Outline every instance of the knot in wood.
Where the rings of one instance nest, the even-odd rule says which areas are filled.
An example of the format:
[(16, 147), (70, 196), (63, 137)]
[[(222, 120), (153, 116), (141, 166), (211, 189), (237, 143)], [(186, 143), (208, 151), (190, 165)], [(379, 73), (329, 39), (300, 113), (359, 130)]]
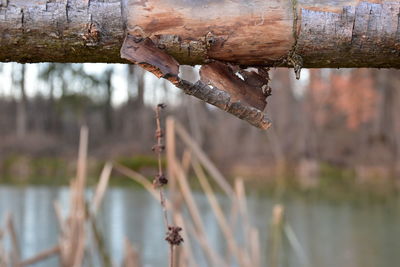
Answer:
[(93, 22), (91, 22), (86, 24), (85, 31), (82, 37), (85, 42), (85, 45), (88, 46), (96, 46), (99, 44), (100, 38), (101, 33), (97, 25)]
[(208, 32), (205, 38), (207, 50), (208, 49), (216, 42), (216, 39), (212, 33), (213, 32)]

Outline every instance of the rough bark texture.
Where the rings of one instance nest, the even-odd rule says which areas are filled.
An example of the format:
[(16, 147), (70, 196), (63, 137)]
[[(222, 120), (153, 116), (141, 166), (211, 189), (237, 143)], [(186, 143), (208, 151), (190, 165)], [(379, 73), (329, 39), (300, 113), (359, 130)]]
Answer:
[(175, 86), (183, 90), (186, 94), (191, 95), (217, 107), (241, 119), (246, 121), (256, 127), (261, 129), (266, 130), (271, 126), (271, 122), (269, 118), (261, 111), (257, 109), (243, 104), (239, 101), (232, 101), (230, 94), (217, 88), (210, 87), (210, 86), (199, 81), (194, 84), (184, 80), (180, 80)]
[(127, 23), (129, 33), (133, 35), (143, 35), (152, 39), (154, 43), (164, 48), (182, 63), (191, 64), (205, 63), (208, 58), (248, 65), (257, 64), (271, 64), (280, 59), (286, 57), (294, 42), (292, 26), (293, 26), (293, 7), (291, 1), (273, 0), (263, 0), (245, 1), (235, 0), (231, 1), (211, 0), (161, 0), (139, 1), (129, 1), (127, 8), (128, 12)]
[(119, 51), (124, 37), (124, 25), (122, 14), (122, 5), (120, 0), (89, 1), (79, 0), (7, 0), (1, 2), (0, 11), (0, 61), (39, 62), (121, 62)]
[(298, 33), (296, 53), (301, 56), (306, 67), (391, 67), (400, 68), (400, 4), (398, 0), (386, 1), (325, 1), (325, 6), (317, 5), (315, 0), (303, 0), (299, 5)]
[(202, 64), (214, 59), (245, 65), (294, 66), (297, 70), (303, 67), (389, 67), (400, 68), (400, 0), (371, 0), (365, 1), (353, 0), (349, 1), (339, 0), (257, 0), (251, 1), (229, 0), (51, 0), (2, 0), (0, 8), (0, 61), (38, 62), (42, 61), (65, 62), (124, 62), (118, 54), (123, 41), (125, 20), (129, 34), (150, 38), (160, 48), (164, 50), (182, 64)]

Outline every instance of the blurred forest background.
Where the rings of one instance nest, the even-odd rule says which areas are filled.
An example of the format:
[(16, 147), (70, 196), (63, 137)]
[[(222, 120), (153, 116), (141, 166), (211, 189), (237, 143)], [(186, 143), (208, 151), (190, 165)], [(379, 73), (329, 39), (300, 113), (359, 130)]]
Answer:
[[(298, 184), (304, 187), (315, 187), (323, 182), (322, 178), (346, 181), (345, 183), (377, 185), (385, 184), (400, 186), (400, 70), (350, 69), (321, 69), (303, 70), (301, 81), (295, 80), (291, 69), (271, 69), (273, 93), (267, 106), (267, 112), (273, 121), (273, 127), (265, 133), (215, 108), (182, 93), (169, 85), (134, 66), (91, 64), (57, 64), (53, 63), (24, 65), (13, 63), (0, 64), (0, 182), (63, 184), (74, 174), (76, 153), (80, 126), (87, 123), (90, 130), (90, 173), (95, 177), (106, 160), (111, 159), (121, 161), (133, 168), (146, 172), (146, 168), (155, 167), (156, 161), (151, 149), (154, 142), (154, 106), (160, 102), (168, 104), (167, 113), (174, 116), (190, 129), (192, 135), (219, 167), (230, 177), (237, 176), (256, 181), (275, 181), (274, 178), (285, 177), (284, 181)], [(196, 80), (196, 73), (187, 67), (181, 73), (188, 79)]]

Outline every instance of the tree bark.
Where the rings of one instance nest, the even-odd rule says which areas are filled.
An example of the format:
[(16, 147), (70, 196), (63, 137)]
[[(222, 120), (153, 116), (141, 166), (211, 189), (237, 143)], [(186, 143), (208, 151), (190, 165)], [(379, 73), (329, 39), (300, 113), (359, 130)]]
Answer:
[(122, 62), (119, 55), (119, 51), (124, 37), (124, 22), (122, 14), (122, 0), (106, 0), (102, 1), (78, 0), (34, 0), (30, 1), (20, 0), (6, 0), (1, 2), (0, 11), (0, 61), (35, 62)]
[(256, 0), (252, 1), (230, 0), (85, 0), (35, 0), (31, 1), (15, 0), (2, 0), (0, 7), (0, 61), (37, 62), (107, 62), (111, 63), (126, 62), (120, 58), (119, 51), (126, 33), (148, 37), (159, 47), (171, 55), (181, 64), (202, 64), (214, 59), (242, 65), (285, 66), (299, 68), (304, 67), (387, 67), (400, 68), (400, 0), (370, 0), (366, 1), (354, 0)]

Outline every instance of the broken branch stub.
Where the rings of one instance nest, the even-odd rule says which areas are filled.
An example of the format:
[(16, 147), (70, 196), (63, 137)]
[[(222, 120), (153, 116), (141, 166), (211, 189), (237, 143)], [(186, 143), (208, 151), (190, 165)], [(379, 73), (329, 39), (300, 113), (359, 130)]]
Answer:
[[(141, 39), (127, 34), (121, 49), (121, 57), (141, 66), (145, 69), (151, 72), (159, 78), (165, 78), (187, 94), (192, 95), (229, 113), (261, 129), (269, 129), (271, 122), (262, 111), (266, 104), (265, 100), (267, 95), (263, 92), (262, 87), (257, 89), (250, 87), (260, 83), (261, 75), (257, 76), (251, 72), (243, 76), (250, 82), (247, 84), (241, 80), (230, 70), (222, 63), (216, 63), (210, 66), (220, 66), (215, 68), (220, 69), (223, 74), (218, 76), (218, 74), (213, 76), (213, 68), (207, 65), (203, 71), (202, 78), (209, 77), (208, 82), (212, 83), (212, 87), (200, 81), (194, 84), (178, 78), (179, 70), (179, 65), (175, 59), (154, 45), (150, 38)], [(238, 79), (234, 81), (228, 81), (234, 77)], [(217, 86), (221, 86), (222, 90)], [(219, 82), (219, 79), (223, 80)], [(260, 80), (255, 79), (256, 77)]]
[(232, 101), (229, 93), (225, 91), (220, 90), (215, 87), (211, 87), (201, 81), (198, 81), (194, 84), (184, 80), (180, 80), (180, 82), (174, 85), (183, 90), (186, 94), (195, 96), (195, 97), (203, 100), (241, 119), (246, 121), (254, 126), (264, 130), (268, 129), (272, 125), (271, 120), (267, 117), (265, 113), (253, 107), (242, 104), (239, 100), (239, 102)]

